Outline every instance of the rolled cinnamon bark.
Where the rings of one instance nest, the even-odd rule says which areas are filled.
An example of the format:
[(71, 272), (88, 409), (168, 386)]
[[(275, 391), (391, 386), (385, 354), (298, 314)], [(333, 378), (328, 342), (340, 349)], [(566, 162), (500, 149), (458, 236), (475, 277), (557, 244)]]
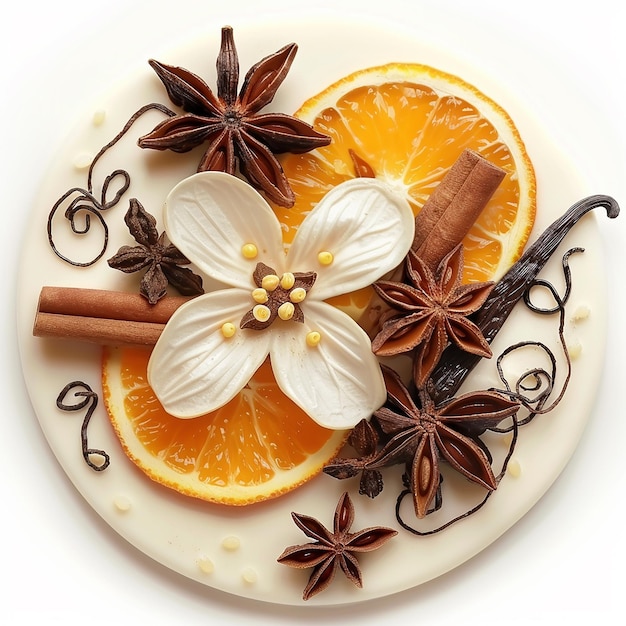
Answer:
[(41, 291), (37, 311), (65, 315), (74, 315), (106, 319), (149, 322), (165, 324), (177, 308), (191, 298), (181, 296), (167, 296), (152, 306), (144, 297), (137, 293), (131, 293), (93, 289), (60, 287), (44, 286)]
[(415, 220), (415, 236), (412, 248), (426, 265), (435, 271), (444, 257), (454, 249), (462, 240), (475, 222), (506, 174), (504, 170), (488, 161), (477, 153), (466, 148), (427, 200)]
[(150, 346), (156, 343), (165, 325), (156, 323), (87, 317), (72, 315), (63, 315), (39, 312), (36, 316), (33, 333), (35, 336), (83, 341), (105, 345), (124, 345), (129, 344)]
[(192, 298), (176, 296), (167, 296), (154, 305), (150, 305), (141, 295), (114, 291), (46, 286), (41, 291), (32, 334), (39, 337), (51, 337), (80, 340), (103, 344), (125, 344), (154, 345), (173, 312)]

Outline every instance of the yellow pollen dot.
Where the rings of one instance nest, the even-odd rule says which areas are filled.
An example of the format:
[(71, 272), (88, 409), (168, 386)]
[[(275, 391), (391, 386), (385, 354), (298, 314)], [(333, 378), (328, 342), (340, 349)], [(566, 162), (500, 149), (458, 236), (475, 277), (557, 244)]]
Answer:
[(254, 301), (260, 304), (264, 304), (268, 301), (269, 297), (266, 290), (262, 288), (258, 288), (252, 291), (252, 296)]
[(268, 291), (274, 291), (278, 287), (280, 280), (278, 276), (273, 274), (269, 274), (262, 278), (262, 288)]
[(227, 322), (222, 325), (221, 330), (222, 333), (225, 338), (230, 338), (234, 336), (236, 332), (236, 328), (234, 324)]
[(333, 263), (334, 257), (332, 253), (328, 251), (321, 251), (318, 255), (318, 261), (321, 265), (326, 266), (327, 266)]
[(258, 304), (253, 307), (253, 316), (257, 321), (264, 322), (268, 320), (271, 314), (270, 309), (266, 306), (262, 304)]
[(321, 334), (317, 331), (310, 331), (306, 336), (306, 341), (307, 345), (311, 347), (315, 347), (320, 343), (321, 339)]
[(247, 243), (242, 246), (241, 251), (244, 258), (249, 259), (253, 259), (257, 257), (258, 253), (258, 249), (256, 245), (252, 243)]
[(288, 290), (292, 288), (295, 283), (295, 279), (294, 274), (290, 272), (285, 272), (282, 276), (280, 280), (280, 286), (284, 289)]
[(299, 287), (292, 290), (289, 295), (291, 302), (298, 303), (302, 302), (306, 297), (307, 293), (305, 289), (301, 287)]
[(286, 302), (279, 306), (277, 313), (280, 318), (285, 321), (292, 319), (295, 311), (294, 303), (293, 305), (291, 302)]

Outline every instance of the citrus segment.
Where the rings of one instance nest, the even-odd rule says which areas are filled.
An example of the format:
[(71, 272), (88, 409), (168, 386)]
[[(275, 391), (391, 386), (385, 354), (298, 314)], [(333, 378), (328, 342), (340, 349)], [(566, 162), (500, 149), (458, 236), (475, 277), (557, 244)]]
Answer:
[(318, 474), (325, 463), (338, 453), (348, 434), (321, 428), (279, 390), (268, 360), (262, 365), (245, 388), (231, 401), (218, 410), (194, 419), (182, 420), (169, 415), (163, 408), (148, 385), (146, 373), (150, 350), (134, 347), (108, 348), (103, 351), (103, 379), (104, 401), (113, 426), (128, 457), (154, 480), (187, 495), (209, 501), (233, 505), (243, 505), (275, 497), (291, 490)]
[(408, 200), (416, 214), (464, 149), (472, 149), (507, 172), (505, 178), (464, 241), (466, 267), (463, 281), (497, 280), (521, 254), (534, 222), (536, 189), (533, 168), (517, 129), (508, 114), (498, 105), (478, 90), (458, 77), (419, 64), (390, 64), (357, 72), (339, 81), (305, 103), (298, 112), (298, 116), (332, 138), (330, 145), (305, 154), (284, 156), (281, 162), (296, 196), (296, 205), (288, 210), (275, 207), (283, 226), (285, 241), (291, 241), (301, 220), (332, 187), (356, 175), (351, 150), (370, 166), (377, 177), (386, 181)]

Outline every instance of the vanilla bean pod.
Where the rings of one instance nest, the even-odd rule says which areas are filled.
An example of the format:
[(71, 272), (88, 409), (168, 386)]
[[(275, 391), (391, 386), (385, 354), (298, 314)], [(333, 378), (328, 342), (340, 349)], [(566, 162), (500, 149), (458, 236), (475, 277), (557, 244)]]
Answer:
[[(613, 219), (618, 216), (620, 209), (616, 200), (606, 195), (594, 195), (583, 199), (571, 206), (568, 211), (549, 226), (495, 286), (482, 308), (476, 314), (473, 320), (489, 344), (493, 340), (515, 306), (533, 284), (539, 273), (574, 225), (588, 212), (599, 207), (605, 208), (608, 217)], [(435, 391), (435, 401), (439, 403), (453, 396), (461, 386), (467, 376), (478, 363), (481, 357), (463, 351), (451, 344), (445, 351), (439, 363), (432, 375)]]

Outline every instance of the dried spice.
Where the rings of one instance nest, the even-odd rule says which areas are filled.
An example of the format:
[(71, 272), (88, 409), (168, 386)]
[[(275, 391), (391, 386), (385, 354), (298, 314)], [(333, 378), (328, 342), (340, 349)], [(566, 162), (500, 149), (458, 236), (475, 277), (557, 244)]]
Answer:
[(351, 478), (361, 473), (359, 493), (373, 498), (380, 494), (383, 488), (383, 477), (376, 465), (379, 447), (379, 434), (368, 420), (362, 419), (349, 434), (347, 443), (354, 449), (358, 456), (354, 458), (335, 457), (324, 468), (325, 473), (337, 479)]
[[(469, 480), (491, 491), (496, 490), (497, 482), (491, 466), (491, 454), (480, 437), (486, 430), (495, 428), (507, 418), (515, 415), (520, 408), (520, 403), (495, 391), (479, 391), (466, 394), (436, 407), (426, 390), (420, 390), (418, 406), (396, 372), (386, 367), (382, 367), (388, 394), (388, 403), (373, 414), (385, 438), (376, 456), (368, 455), (367, 466), (368, 470), (406, 463), (409, 486), (413, 496), (415, 512), (418, 518), (423, 518), (430, 512), (440, 487), (440, 466), (442, 459)], [(361, 460), (353, 460), (353, 469), (361, 468)], [(351, 462), (344, 459), (343, 464), (349, 468)], [(331, 474), (335, 461), (331, 461), (329, 465)]]
[(423, 387), (448, 344), (453, 343), (460, 349), (482, 357), (491, 357), (491, 350), (479, 329), (468, 317), (480, 309), (493, 287), (493, 283), (483, 283), (461, 284), (463, 265), (463, 248), (460, 244), (443, 259), (435, 275), (412, 250), (408, 254), (406, 265), (407, 283), (380, 281), (373, 285), (378, 295), (398, 313), (387, 319), (372, 343), (372, 350), (379, 356), (390, 356), (416, 350), (414, 357), (414, 379), (417, 387)]
[[(619, 215), (620, 209), (616, 200), (607, 195), (594, 195), (578, 201), (548, 227), (496, 285), (473, 320), (489, 344), (492, 342), (515, 306), (536, 282), (538, 275), (557, 248), (576, 223), (589, 212), (602, 206), (611, 220)], [(457, 345), (451, 345), (446, 350), (432, 374), (434, 386), (435, 401), (439, 402), (453, 396), (480, 360), (481, 356), (462, 351)]]
[(415, 236), (412, 248), (425, 265), (434, 272), (444, 257), (450, 253), (465, 237), (493, 195), (507, 173), (472, 150), (465, 149), (426, 201), (415, 219)]
[(286, 548), (277, 561), (297, 569), (314, 568), (303, 594), (303, 599), (306, 600), (328, 588), (339, 568), (349, 580), (359, 588), (363, 587), (362, 574), (357, 558), (358, 553), (368, 552), (378, 549), (397, 534), (395, 530), (381, 526), (369, 527), (357, 532), (351, 533), (350, 528), (354, 520), (354, 507), (346, 491), (340, 498), (335, 511), (332, 532), (314, 518), (293, 512), (292, 517), (295, 523), (313, 542)]
[(156, 225), (156, 219), (145, 210), (138, 200), (131, 199), (129, 208), (125, 216), (125, 222), (131, 234), (139, 245), (135, 246), (122, 246), (116, 254), (108, 260), (109, 266), (126, 273), (132, 273), (145, 269), (140, 286), (140, 293), (153, 305), (166, 295), (168, 283), (176, 288), (182, 295), (191, 296), (203, 294), (202, 278), (189, 269), (180, 266), (191, 263), (174, 245), (167, 242), (164, 232), (159, 235)]
[(330, 143), (330, 138), (316, 131), (308, 124), (290, 115), (277, 113), (258, 114), (260, 110), (271, 102), (287, 74), (297, 51), (296, 44), (287, 45), (254, 65), (248, 72), (238, 95), (239, 66), (232, 28), (225, 26), (222, 30), (221, 48), (217, 60), (217, 96), (200, 77), (183, 68), (170, 66), (151, 59), (150, 64), (164, 85), (171, 101), (184, 110), (185, 114), (173, 115), (156, 126), (153, 131), (139, 139), (139, 147), (178, 152), (186, 152), (204, 143), (209, 143), (198, 167), (198, 171), (215, 170), (235, 174), (237, 170), (255, 187), (264, 191), (270, 199), (280, 205), (289, 207), (294, 204), (295, 198), (281, 166), (274, 155), (285, 152), (302, 153)]

